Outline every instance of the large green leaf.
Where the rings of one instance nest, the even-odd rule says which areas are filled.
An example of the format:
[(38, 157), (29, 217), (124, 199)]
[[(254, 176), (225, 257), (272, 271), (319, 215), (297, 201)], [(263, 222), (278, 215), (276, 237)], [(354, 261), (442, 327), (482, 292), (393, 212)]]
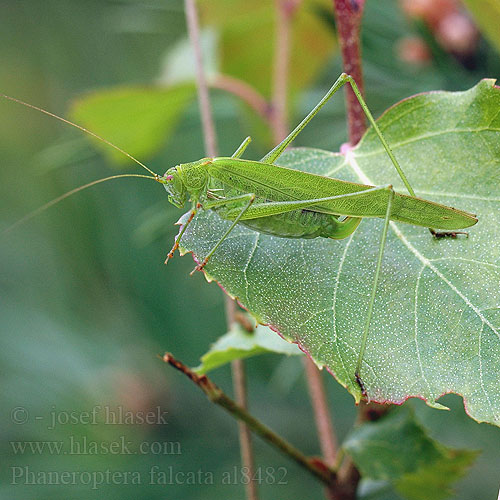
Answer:
[(452, 492), (449, 486), (464, 474), (477, 455), (476, 451), (452, 449), (444, 446), (429, 436), (410, 411), (399, 411), (379, 421), (365, 424), (355, 429), (344, 442), (343, 447), (352, 458), (364, 478), (388, 481), (406, 498), (413, 500), (438, 500), (448, 497)]
[[(419, 397), (438, 407), (436, 400), (445, 393), (454, 392), (463, 396), (468, 413), (475, 419), (500, 425), (500, 93), (492, 80), (484, 80), (467, 92), (433, 92), (412, 97), (389, 109), (378, 121), (419, 196), (479, 214), (479, 223), (470, 229), (470, 238), (434, 240), (426, 229), (398, 223), (391, 223), (367, 349), (361, 373), (370, 399), (379, 402), (401, 403), (409, 397)], [(297, 343), (320, 365), (325, 365), (358, 401), (361, 396), (354, 375), (383, 221), (370, 219), (363, 221), (357, 231), (346, 240), (336, 241), (326, 239), (296, 240), (267, 236), (239, 226), (213, 256), (206, 269), (207, 278), (217, 280), (231, 296), (235, 296), (261, 323), (269, 324), (286, 338)], [(376, 185), (391, 183), (402, 193), (405, 189), (371, 129), (355, 149), (344, 155), (309, 149), (292, 149), (280, 158), (279, 164), (294, 168)], [(210, 211), (198, 216), (181, 241), (183, 249), (203, 258), (229, 224)]]

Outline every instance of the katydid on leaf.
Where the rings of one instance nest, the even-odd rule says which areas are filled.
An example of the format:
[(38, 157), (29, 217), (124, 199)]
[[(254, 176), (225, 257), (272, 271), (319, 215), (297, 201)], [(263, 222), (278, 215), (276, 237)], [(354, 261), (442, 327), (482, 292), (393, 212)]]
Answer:
[[(202, 270), (219, 247), (237, 225), (241, 224), (259, 232), (286, 238), (321, 238), (344, 239), (356, 230), (362, 218), (381, 217), (384, 221), (361, 344), (353, 377), (363, 396), (368, 397), (361, 374), (379, 278), (383, 262), (383, 256), (390, 220), (428, 227), (434, 237), (454, 237), (463, 233), (458, 230), (473, 226), (477, 221), (475, 215), (416, 197), (414, 191), (376, 123), (351, 76), (343, 73), (316, 106), (288, 136), (259, 161), (245, 160), (241, 158), (250, 141), (247, 137), (231, 157), (204, 158), (195, 162), (181, 164), (171, 168), (163, 175), (156, 174), (143, 164), (106, 140), (104, 142), (131, 158), (154, 176), (145, 176), (163, 184), (168, 193), (170, 202), (179, 209), (188, 202), (192, 203), (189, 217), (182, 227), (167, 258), (166, 263), (173, 256), (186, 230), (198, 211), (211, 209), (224, 219), (233, 223), (193, 271)], [(329, 99), (348, 82), (410, 195), (395, 193), (391, 185), (373, 186), (354, 183), (283, 167), (276, 164), (279, 157)], [(134, 173), (99, 180), (71, 191), (42, 207), (36, 213), (78, 191), (112, 178), (139, 175)], [(102, 139), (86, 129), (32, 105), (28, 105), (96, 137)], [(4, 96), (22, 104), (26, 103)]]

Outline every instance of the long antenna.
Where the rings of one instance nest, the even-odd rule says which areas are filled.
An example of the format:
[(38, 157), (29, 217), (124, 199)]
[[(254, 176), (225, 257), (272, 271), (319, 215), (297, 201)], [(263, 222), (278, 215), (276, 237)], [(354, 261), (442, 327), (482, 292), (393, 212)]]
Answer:
[(84, 190), (93, 186), (110, 180), (129, 177), (143, 178), (157, 180), (157, 176), (153, 177), (140, 174), (121, 174), (99, 179), (73, 189), (50, 201), (29, 213), (1, 232), (2, 235), (8, 233), (20, 225), (35, 217), (47, 209), (78, 192)]
[(34, 105), (25, 102), (19, 99), (0, 93), (0, 97), (2, 97), (13, 102), (23, 105), (29, 108), (33, 109), (67, 124), (74, 127), (95, 138), (103, 142), (127, 157), (143, 168), (156, 177), (158, 177), (158, 175), (137, 159), (119, 147), (109, 141), (105, 139), (93, 132), (81, 126), (55, 114)]

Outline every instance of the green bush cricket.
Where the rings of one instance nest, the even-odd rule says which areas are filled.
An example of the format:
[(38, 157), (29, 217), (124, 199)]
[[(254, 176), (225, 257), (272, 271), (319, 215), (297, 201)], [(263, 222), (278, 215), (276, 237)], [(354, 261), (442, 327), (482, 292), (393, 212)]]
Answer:
[[(289, 135), (258, 162), (240, 159), (251, 139), (246, 138), (231, 157), (204, 158), (195, 162), (177, 165), (160, 176), (116, 146), (84, 128), (34, 106), (29, 106), (72, 125), (96, 137), (126, 155), (151, 173), (153, 177), (134, 174), (124, 174), (98, 180), (69, 192), (43, 206), (36, 213), (78, 191), (113, 178), (132, 176), (152, 178), (163, 184), (169, 195), (169, 202), (181, 209), (188, 200), (191, 204), (190, 216), (182, 227), (168, 256), (166, 262), (172, 257), (189, 225), (199, 210), (213, 210), (222, 218), (233, 223), (193, 271), (202, 270), (221, 244), (239, 223), (260, 232), (286, 238), (320, 238), (343, 239), (353, 234), (363, 217), (376, 217), (384, 219), (378, 254), (361, 344), (353, 376), (363, 395), (367, 397), (361, 374), (363, 359), (366, 348), (379, 277), (381, 272), (384, 249), (390, 220), (398, 221), (429, 228), (434, 237), (439, 238), (448, 236), (453, 238), (462, 233), (458, 230), (473, 226), (477, 221), (475, 215), (416, 197), (415, 193), (367, 107), (352, 77), (343, 73), (316, 106)], [(348, 182), (275, 165), (283, 152), (330, 98), (348, 82), (410, 195), (395, 193), (391, 185), (372, 186)], [(435, 228), (452, 232), (437, 232)], [(26, 104), (5, 95), (8, 99)]]

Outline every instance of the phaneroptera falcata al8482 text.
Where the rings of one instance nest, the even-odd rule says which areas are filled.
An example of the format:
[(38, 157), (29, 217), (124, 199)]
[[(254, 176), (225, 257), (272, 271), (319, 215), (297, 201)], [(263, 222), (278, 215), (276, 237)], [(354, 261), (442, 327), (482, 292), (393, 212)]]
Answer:
[[(163, 184), (169, 195), (169, 202), (181, 209), (188, 200), (192, 206), (187, 222), (183, 225), (167, 258), (171, 258), (187, 228), (199, 210), (213, 210), (222, 218), (233, 222), (195, 270), (201, 270), (220, 245), (239, 223), (260, 232), (286, 238), (309, 238), (322, 237), (334, 239), (344, 239), (354, 232), (363, 217), (378, 217), (384, 219), (370, 297), (362, 335), (362, 340), (353, 377), (363, 395), (367, 397), (362, 378), (362, 368), (379, 277), (381, 272), (384, 248), (390, 219), (429, 228), (435, 237), (457, 236), (457, 230), (473, 226), (478, 220), (472, 214), (416, 197), (412, 188), (366, 105), (352, 77), (342, 74), (319, 103), (289, 135), (258, 162), (240, 159), (251, 139), (246, 139), (231, 157), (204, 158), (195, 162), (177, 165), (160, 177), (136, 159), (131, 158), (154, 175), (154, 179)], [(346, 83), (350, 84), (379, 139), (410, 195), (396, 194), (391, 185), (372, 186), (343, 181), (279, 166), (274, 164), (287, 147), (333, 95)], [(48, 204), (52, 204), (79, 190), (107, 179), (101, 179), (66, 194)], [(104, 140), (108, 144), (123, 153), (119, 148)], [(437, 232), (436, 229), (444, 230), (449, 232)]]

